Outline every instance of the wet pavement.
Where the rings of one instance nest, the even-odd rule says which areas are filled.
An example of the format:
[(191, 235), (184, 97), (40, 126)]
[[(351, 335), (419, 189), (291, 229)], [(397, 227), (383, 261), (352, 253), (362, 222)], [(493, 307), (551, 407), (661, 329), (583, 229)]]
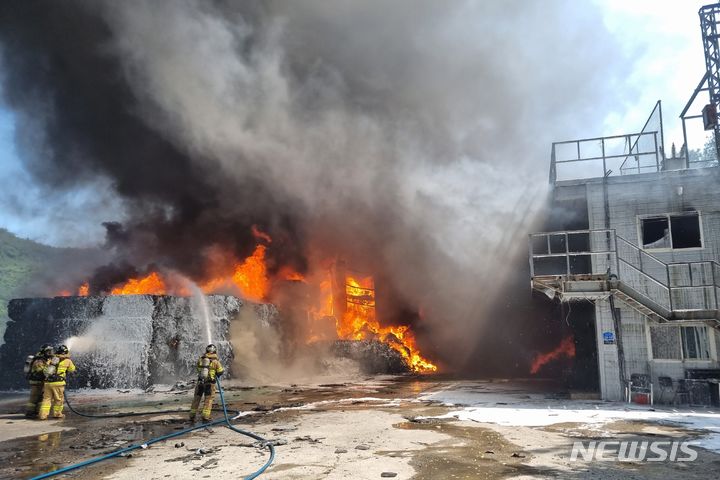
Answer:
[[(692, 465), (663, 462), (598, 463), (586, 465), (569, 464), (565, 458), (574, 439), (598, 439), (598, 431), (576, 424), (557, 424), (541, 427), (514, 427), (437, 417), (460, 408), (431, 399), (451, 391), (460, 397), (471, 393), (499, 406), (525, 399), (555, 407), (563, 404), (568, 395), (555, 385), (544, 382), (471, 381), (461, 382), (445, 377), (368, 377), (340, 383), (246, 387), (229, 382), (225, 390), (229, 408), (244, 412), (242, 428), (258, 432), (278, 443), (276, 461), (263, 478), (347, 478), (348, 472), (356, 472), (356, 478), (380, 478), (380, 470), (391, 468), (400, 473), (396, 478), (587, 478), (713, 478), (720, 465), (720, 454), (703, 450)], [(23, 395), (0, 393), (0, 425), (13, 427), (21, 433), (0, 442), (0, 478), (28, 478), (190, 426), (183, 413), (163, 414), (158, 411), (188, 408), (192, 393), (190, 389), (161, 392), (96, 391), (68, 392), (76, 410), (89, 413), (149, 412), (147, 416), (119, 418), (84, 418), (66, 411), (66, 420), (41, 422), (26, 419), (20, 414), (24, 401)], [(219, 425), (167, 441), (165, 446), (133, 452), (132, 456), (113, 459), (68, 475), (72, 478), (203, 478), (228, 472), (256, 468), (263, 463), (266, 453), (249, 439), (239, 438)], [(627, 435), (650, 439), (674, 435), (701, 435), (681, 427), (620, 421), (602, 426), (606, 435)], [(69, 430), (34, 433), (39, 424), (46, 429), (65, 427)]]

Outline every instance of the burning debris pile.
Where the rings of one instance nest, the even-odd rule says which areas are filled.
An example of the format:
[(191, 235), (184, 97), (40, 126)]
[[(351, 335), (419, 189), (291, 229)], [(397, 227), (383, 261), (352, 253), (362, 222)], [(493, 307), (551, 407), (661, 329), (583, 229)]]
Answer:
[(345, 308), (337, 324), (337, 333), (340, 339), (365, 340), (373, 340), (377, 343), (382, 343), (399, 353), (400, 357), (412, 371), (421, 372), (435, 372), (438, 368), (422, 356), (417, 348), (414, 336), (408, 325), (382, 327), (377, 318), (376, 310), (375, 289), (372, 277), (357, 279), (348, 275), (345, 279)]
[[(144, 388), (153, 383), (173, 382), (193, 377), (198, 354), (203, 351), (209, 334), (218, 348), (220, 357), (227, 365), (231, 364), (232, 350), (227, 339), (230, 323), (242, 310), (255, 309), (265, 317), (261, 320), (268, 324), (277, 322), (277, 311), (242, 301), (232, 296), (213, 295), (205, 298), (205, 305), (195, 297), (178, 297), (147, 295), (123, 295), (119, 296), (99, 296), (20, 299), (12, 300), (9, 305), (10, 320), (5, 335), (5, 342), (0, 348), (0, 362), (7, 366), (0, 374), (0, 389), (25, 387), (21, 364), (27, 354), (32, 352), (42, 343), (67, 343), (80, 368), (74, 382), (81, 386), (127, 388), (135, 387)], [(207, 326), (198, 318), (207, 318)]]
[[(58, 292), (59, 296), (69, 296), (76, 292), (77, 297), (98, 298), (91, 295), (127, 296), (132, 295), (144, 295), (204, 298), (205, 294), (231, 293), (254, 302), (278, 302), (284, 322), (277, 327), (292, 343), (306, 345), (331, 343), (337, 340), (367, 341), (359, 348), (364, 354), (343, 355), (360, 360), (366, 370), (386, 373), (405, 371), (421, 373), (437, 371), (437, 367), (421, 354), (409, 324), (382, 325), (377, 312), (374, 280), (372, 276), (354, 273), (347, 269), (344, 261), (324, 261), (325, 268), (318, 273), (303, 275), (290, 265), (272, 268), (268, 265), (267, 252), (273, 241), (270, 235), (253, 225), (251, 231), (256, 244), (251, 255), (241, 261), (230, 256), (231, 261), (221, 262), (206, 270), (213, 272), (196, 283), (172, 270), (153, 268), (143, 274), (128, 278), (115, 272), (110, 276), (107, 269), (102, 269), (91, 279), (72, 289)], [(366, 357), (372, 350), (382, 357), (372, 362)], [(344, 348), (333, 348), (334, 353), (347, 352)], [(404, 366), (398, 367), (395, 356)], [(384, 347), (373, 346), (380, 342)], [(388, 356), (390, 349), (394, 354)]]
[[(0, 388), (16, 388), (24, 386), (20, 362), (39, 345), (46, 342), (67, 344), (81, 368), (74, 382), (81, 386), (104, 388), (144, 388), (154, 383), (171, 383), (192, 377), (197, 356), (207, 343), (216, 343), (223, 363), (230, 366), (234, 355), (231, 335), (241, 330), (250, 334), (252, 347), (263, 351), (262, 338), (284, 338), (294, 335), (292, 324), (272, 304), (251, 302), (227, 295), (205, 295), (191, 283), (178, 283), (177, 277), (154, 271), (141, 278), (132, 278), (111, 289), (109, 295), (90, 294), (92, 287), (85, 283), (78, 288), (81, 295), (11, 300), (9, 307), (10, 320), (5, 335), (5, 344), (0, 347), (0, 362), (9, 367), (0, 374)], [(302, 343), (306, 351), (325, 352), (331, 356), (353, 359), (365, 373), (397, 373), (434, 371), (438, 368), (421, 356), (408, 325), (382, 327), (376, 316), (374, 285), (371, 276), (358, 280), (336, 267), (332, 276), (344, 282), (344, 291), (328, 287), (329, 283), (321, 282), (319, 303), (326, 308), (316, 308), (317, 302), (298, 302), (305, 311), (303, 316), (309, 325)], [(299, 276), (291, 281), (304, 292), (313, 291), (304, 277)], [(255, 273), (267, 271), (264, 264), (255, 257), (241, 265), (253, 264)], [(293, 362), (287, 355), (287, 346), (276, 349), (281, 361)], [(229, 374), (247, 374), (242, 357), (234, 363), (240, 370)], [(261, 276), (261, 285), (273, 285), (266, 277)], [(243, 343), (238, 352), (241, 356), (248, 354)], [(168, 291), (182, 293), (187, 296), (167, 295)], [(256, 335), (258, 329), (265, 330), (266, 334)], [(186, 288), (196, 291), (189, 297)], [(235, 274), (235, 282), (244, 278)]]
[(390, 345), (374, 340), (363, 340), (359, 341), (347, 340), (337, 340), (332, 344), (331, 351), (335, 356), (355, 360), (359, 365), (364, 373), (373, 374), (383, 373), (392, 374), (406, 373), (411, 370), (405, 359), (398, 350), (393, 349)]

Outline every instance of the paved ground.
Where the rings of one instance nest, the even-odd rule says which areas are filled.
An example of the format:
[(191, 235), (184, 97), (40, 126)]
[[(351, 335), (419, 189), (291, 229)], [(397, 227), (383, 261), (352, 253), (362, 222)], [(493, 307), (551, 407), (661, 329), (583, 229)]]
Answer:
[[(262, 479), (375, 479), (396, 473), (395, 479), (480, 478), (593, 478), (604, 479), (647, 478), (716, 478), (720, 460), (716, 442), (720, 436), (720, 415), (712, 410), (635, 407), (604, 402), (570, 400), (542, 382), (468, 381), (448, 380), (435, 377), (373, 377), (337, 383), (243, 387), (227, 384), (229, 406), (246, 413), (237, 422), (238, 426), (255, 432), (277, 443), (277, 459)], [(188, 426), (182, 414), (105, 419), (87, 419), (71, 414), (63, 421), (42, 422), (27, 420), (16, 413), (25, 401), (21, 395), (0, 393), (0, 478), (26, 478)], [(249, 439), (218, 425), (172, 440), (79, 471), (71, 478), (162, 479), (234, 478), (251, 472), (264, 462), (267, 452)], [(694, 462), (570, 462), (570, 450), (574, 440), (597, 440), (633, 439), (638, 441), (664, 439), (694, 440), (698, 456)], [(107, 391), (72, 392), (70, 397), (79, 411), (102, 413), (184, 408), (190, 403), (189, 390), (150, 393)]]

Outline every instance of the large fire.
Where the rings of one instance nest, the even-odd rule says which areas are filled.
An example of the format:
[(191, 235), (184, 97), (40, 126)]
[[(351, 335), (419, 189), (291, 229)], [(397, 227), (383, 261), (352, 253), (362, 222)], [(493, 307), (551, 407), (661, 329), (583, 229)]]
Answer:
[(229, 287), (235, 287), (240, 291), (243, 297), (249, 300), (259, 302), (266, 301), (270, 286), (270, 282), (268, 278), (267, 269), (265, 262), (266, 246), (259, 244), (251, 255), (241, 262), (236, 262), (232, 269), (232, 274), (228, 276), (220, 276), (204, 282), (199, 287), (205, 294), (216, 293)]
[(164, 281), (157, 272), (153, 272), (143, 278), (137, 279), (133, 278), (129, 280), (123, 285), (113, 288), (111, 292), (112, 295), (127, 295), (140, 294), (161, 295), (166, 293), (167, 289)]
[[(401, 354), (414, 372), (437, 372), (437, 367), (422, 356), (416, 345), (416, 340), (409, 326), (381, 326), (376, 315), (374, 280), (371, 276), (360, 277), (345, 276), (345, 284), (334, 288), (331, 274), (318, 282), (319, 301), (315, 307), (309, 307), (307, 314), (310, 319), (306, 342), (325, 341), (334, 339), (367, 340), (373, 339), (386, 343)], [(274, 281), (279, 280), (308, 283), (308, 279), (290, 267), (282, 267), (270, 278), (266, 261), (267, 246), (273, 241), (269, 235), (254, 227), (252, 233), (258, 242), (252, 254), (243, 260), (235, 262), (222, 274), (198, 283), (199, 288), (204, 294), (225, 293), (235, 290), (244, 298), (258, 302), (267, 301)], [(191, 292), (187, 279), (178, 280), (177, 275), (152, 271), (146, 275), (128, 279), (123, 283), (114, 286), (108, 293), (112, 295), (132, 295), (137, 294), (190, 296)], [(331, 333), (324, 329), (314, 329), (319, 325), (318, 318), (334, 322), (335, 332)], [(345, 294), (344, 312), (335, 312), (335, 293)], [(77, 290), (77, 296), (87, 296), (90, 292), (90, 285), (86, 281)], [(68, 290), (57, 294), (61, 296), (72, 295)]]
[(403, 356), (410, 367), (416, 372), (432, 372), (437, 371), (437, 367), (421, 356), (416, 344), (415, 338), (408, 325), (382, 327), (376, 317), (375, 293), (373, 277), (357, 278), (347, 275), (345, 288), (346, 300), (346, 310), (340, 319), (336, 317), (337, 333), (339, 338), (359, 340), (376, 339), (389, 345)]
[(550, 362), (564, 357), (567, 358), (574, 358), (576, 353), (574, 337), (571, 335), (564, 338), (559, 345), (559, 346), (549, 352), (536, 355), (533, 361), (530, 372), (532, 374), (536, 374), (545, 365)]

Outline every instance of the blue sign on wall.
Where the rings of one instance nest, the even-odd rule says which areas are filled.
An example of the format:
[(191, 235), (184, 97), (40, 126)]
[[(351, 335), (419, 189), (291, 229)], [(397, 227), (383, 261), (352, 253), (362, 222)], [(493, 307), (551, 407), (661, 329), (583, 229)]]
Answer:
[(614, 332), (606, 331), (607, 332), (603, 332), (603, 343), (606, 345), (610, 345), (615, 344), (615, 337)]

